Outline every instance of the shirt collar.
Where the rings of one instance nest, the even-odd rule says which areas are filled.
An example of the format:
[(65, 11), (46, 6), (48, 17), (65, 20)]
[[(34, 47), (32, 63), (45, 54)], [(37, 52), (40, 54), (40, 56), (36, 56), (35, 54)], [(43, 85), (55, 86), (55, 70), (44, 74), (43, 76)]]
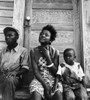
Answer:
[(12, 50), (15, 50), (17, 52), (19, 49), (19, 45), (18, 45)]
[(63, 63), (67, 66), (65, 67), (72, 68), (73, 68), (74, 65), (75, 67), (75, 61), (73, 65), (69, 65), (65, 62)]
[[(17, 52), (19, 49), (19, 45), (16, 46), (16, 47), (12, 49), (13, 51)], [(10, 51), (7, 47), (6, 49), (6, 52)]]

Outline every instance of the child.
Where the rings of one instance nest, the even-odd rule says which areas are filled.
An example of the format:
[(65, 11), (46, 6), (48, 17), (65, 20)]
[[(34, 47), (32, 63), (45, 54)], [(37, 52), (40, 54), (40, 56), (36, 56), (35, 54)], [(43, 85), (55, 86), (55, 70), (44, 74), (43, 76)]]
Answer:
[[(63, 87), (63, 91), (65, 95), (65, 100), (87, 100), (87, 95), (83, 82), (84, 75), (85, 76), (81, 67), (80, 63), (74, 61), (75, 59), (76, 58), (74, 49), (70, 48), (69, 48), (65, 50), (63, 54), (65, 62), (60, 65), (62, 66), (59, 66), (59, 68), (57, 72), (57, 75), (55, 84), (56, 84), (54, 88), (57, 88), (58, 86), (58, 81), (62, 80)], [(62, 74), (62, 79), (61, 77)]]
[(51, 94), (52, 92), (52, 88), (55, 80), (55, 76), (59, 65), (59, 54), (58, 50), (57, 50), (53, 47), (51, 46), (52, 42), (56, 39), (57, 33), (55, 29), (52, 25), (47, 25), (43, 27), (39, 35), (39, 39), (40, 45), (32, 49), (30, 53), (32, 67), (34, 74), (35, 77), (34, 78), (30, 84), (30, 95), (32, 99), (33, 97), (33, 100), (40, 100), (44, 99), (48, 100), (48, 99), (52, 98), (52, 100), (62, 100), (62, 91), (61, 91), (62, 89), (58, 87), (57, 91), (54, 92), (52, 96)]

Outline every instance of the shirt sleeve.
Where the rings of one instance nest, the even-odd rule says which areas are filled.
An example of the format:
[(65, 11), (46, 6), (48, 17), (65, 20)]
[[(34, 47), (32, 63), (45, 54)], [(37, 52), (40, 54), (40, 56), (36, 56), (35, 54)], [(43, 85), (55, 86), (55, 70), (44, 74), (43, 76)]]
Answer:
[(22, 54), (21, 57), (21, 64), (22, 68), (28, 69), (29, 70), (28, 62), (29, 60), (28, 53), (27, 49), (25, 49)]
[(82, 76), (86, 76), (85, 75), (81, 66), (82, 65), (78, 65), (78, 73), (77, 73), (79, 78), (82, 79), (84, 77)]
[(59, 64), (58, 68), (57, 75), (61, 75), (61, 66)]

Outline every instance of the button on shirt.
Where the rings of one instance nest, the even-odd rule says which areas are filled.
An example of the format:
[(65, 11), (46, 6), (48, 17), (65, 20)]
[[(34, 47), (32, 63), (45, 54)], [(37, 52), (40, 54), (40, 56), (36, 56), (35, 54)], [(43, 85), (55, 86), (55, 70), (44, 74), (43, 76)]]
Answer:
[(28, 63), (28, 54), (27, 49), (21, 46), (17, 45), (17, 47), (16, 47), (10, 51), (7, 47), (2, 50), (0, 54), (0, 67), (1, 71), (11, 71), (9, 72), (16, 71), (17, 71), (21, 68), (19, 67), (25, 68), (29, 70)]

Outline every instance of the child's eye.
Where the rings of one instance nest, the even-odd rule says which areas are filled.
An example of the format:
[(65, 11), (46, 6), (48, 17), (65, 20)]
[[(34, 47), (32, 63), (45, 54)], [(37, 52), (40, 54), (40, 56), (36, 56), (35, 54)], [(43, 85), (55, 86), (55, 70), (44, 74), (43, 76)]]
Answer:
[(50, 36), (47, 34), (45, 34), (45, 36)]
[(43, 32), (41, 32), (40, 35), (43, 35)]

